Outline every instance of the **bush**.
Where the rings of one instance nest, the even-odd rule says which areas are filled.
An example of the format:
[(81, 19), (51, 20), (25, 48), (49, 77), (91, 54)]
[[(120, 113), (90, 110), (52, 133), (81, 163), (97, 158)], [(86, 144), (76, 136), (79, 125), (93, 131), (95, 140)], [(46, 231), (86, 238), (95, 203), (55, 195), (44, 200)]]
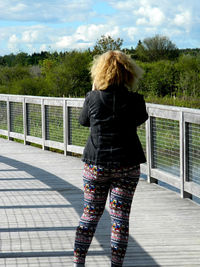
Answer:
[(179, 73), (179, 78), (177, 81), (178, 95), (181, 96), (194, 96), (192, 97), (200, 96), (200, 56), (184, 55), (182, 56), (181, 56), (176, 64), (176, 68)]
[(92, 58), (91, 54), (87, 51), (83, 52), (75, 51), (71, 51), (73, 52), (66, 53), (60, 62), (56, 63), (52, 61), (47, 63), (49, 67), (43, 68), (43, 73), (44, 77), (48, 84), (50, 89), (49, 91), (49, 95), (58, 97), (64, 95), (68, 97), (70, 96), (73, 97), (81, 96), (85, 96), (87, 91), (91, 90), (91, 83), (90, 79), (89, 66), (91, 62)]
[(143, 68), (144, 72), (143, 78), (139, 81), (138, 88), (139, 91), (146, 95), (153, 95), (162, 97), (166, 95), (173, 95), (176, 91), (176, 84), (177, 72), (175, 68), (174, 63), (166, 60), (167, 61), (161, 61), (150, 63), (139, 63), (139, 65)]
[(17, 81), (16, 81), (11, 85), (10, 90), (12, 94), (27, 95), (36, 95), (34, 96), (40, 95), (40, 96), (44, 95), (48, 95), (48, 85), (44, 79), (42, 78), (36, 78), (38, 77), (32, 78), (26, 77), (22, 79)]

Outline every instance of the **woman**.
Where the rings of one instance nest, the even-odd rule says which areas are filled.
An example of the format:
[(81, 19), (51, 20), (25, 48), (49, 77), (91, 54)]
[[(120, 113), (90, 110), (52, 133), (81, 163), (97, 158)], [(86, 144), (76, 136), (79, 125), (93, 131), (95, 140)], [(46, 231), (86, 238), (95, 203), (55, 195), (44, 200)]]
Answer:
[(109, 51), (95, 58), (91, 70), (91, 75), (93, 82), (93, 90), (89, 92), (86, 96), (83, 108), (79, 120), (81, 125), (91, 128), (90, 135), (84, 150), (83, 157), (85, 164), (83, 176), (84, 184), (84, 210), (77, 228), (75, 240), (74, 253), (74, 266), (85, 266), (85, 258), (97, 226), (99, 220), (104, 210), (108, 192), (110, 196), (111, 236), (111, 267), (122, 266), (128, 242), (129, 222), (129, 216), (133, 197), (140, 175), (140, 164), (146, 161), (137, 133), (137, 127), (146, 121), (148, 117), (143, 97), (137, 93), (130, 92), (129, 89), (133, 89), (137, 81), (142, 76), (142, 71), (130, 57), (119, 51)]

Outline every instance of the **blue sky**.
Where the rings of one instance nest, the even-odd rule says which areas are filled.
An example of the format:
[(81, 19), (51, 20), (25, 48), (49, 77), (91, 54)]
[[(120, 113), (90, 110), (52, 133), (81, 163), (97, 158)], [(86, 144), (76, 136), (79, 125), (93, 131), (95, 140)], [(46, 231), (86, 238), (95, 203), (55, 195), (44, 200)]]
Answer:
[(200, 1), (198, 0), (132, 0), (106, 0), (104, 1), (96, 0), (6, 0), (0, 0), (0, 55), (22, 52), (26, 52), (30, 54), (34, 52), (47, 51), (64, 51), (74, 49), (79, 49), (92, 48), (98, 39), (103, 35), (109, 35), (114, 38), (120, 37), (124, 40), (123, 47), (135, 47), (138, 41), (148, 37), (152, 37), (156, 34), (167, 36), (179, 48), (200, 48)]

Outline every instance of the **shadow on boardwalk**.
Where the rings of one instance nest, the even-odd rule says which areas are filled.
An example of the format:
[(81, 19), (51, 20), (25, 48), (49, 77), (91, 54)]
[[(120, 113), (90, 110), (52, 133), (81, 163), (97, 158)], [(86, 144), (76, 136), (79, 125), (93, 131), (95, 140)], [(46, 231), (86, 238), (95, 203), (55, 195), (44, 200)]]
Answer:
[[(9, 187), (0, 188), (0, 196), (4, 201), (4, 205), (0, 206), (0, 210), (6, 214), (6, 218), (2, 220), (2, 225), (0, 226), (1, 240), (0, 266), (32, 266), (35, 262), (36, 266), (72, 266), (73, 250), (73, 240), (77, 222), (82, 210), (82, 200), (83, 193), (79, 188), (56, 175), (36, 167), (5, 156), (0, 156), (0, 163), (4, 165), (5, 169), (1, 169), (1, 173), (5, 172), (6, 176), (0, 178), (1, 183), (5, 182), (9, 182)], [(106, 209), (99, 225), (95, 237), (96, 241), (94, 241), (88, 255), (87, 266), (110, 266), (109, 260), (110, 254), (110, 220), (108, 211)], [(129, 245), (124, 266), (152, 266), (159, 266), (149, 254), (130, 236), (129, 241)], [(50, 209), (52, 213), (60, 212), (57, 216), (61, 216), (64, 211), (64, 218), (62, 224), (56, 216), (49, 220), (50, 223), (46, 222), (45, 217), (53, 216), (47, 213), (45, 216), (45, 211), (49, 211)], [(39, 186), (33, 188), (25, 186), (27, 182), (33, 181), (41, 183), (46, 185), (46, 189)], [(29, 176), (28, 178), (18, 177), (13, 173), (17, 170), (19, 172), (26, 172)], [(17, 195), (23, 199), (22, 203), (11, 203), (8, 198), (17, 198)], [(53, 198), (55, 193), (61, 197), (62, 201), (53, 203)], [(79, 215), (74, 219), (74, 214), (72, 209)], [(42, 222), (40, 225), (36, 223), (39, 218)], [(18, 182), (18, 186), (10, 186)], [(43, 206), (41, 197), (45, 199)], [(43, 151), (38, 150), (38, 154)], [(21, 186), (24, 182), (25, 187)], [(52, 221), (55, 221), (52, 227)], [(65, 224), (66, 220), (70, 222)], [(31, 201), (34, 197), (34, 201)]]

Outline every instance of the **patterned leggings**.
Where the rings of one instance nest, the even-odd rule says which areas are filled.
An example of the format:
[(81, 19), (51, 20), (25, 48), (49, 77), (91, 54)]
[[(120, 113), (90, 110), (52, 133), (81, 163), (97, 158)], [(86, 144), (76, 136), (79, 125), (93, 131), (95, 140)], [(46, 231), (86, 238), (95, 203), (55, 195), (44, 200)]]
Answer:
[(133, 197), (140, 175), (140, 167), (136, 166), (125, 168), (116, 168), (114, 169), (100, 168), (94, 165), (85, 164), (83, 176), (84, 186), (84, 211), (80, 219), (78, 228), (77, 226), (74, 249), (74, 263), (85, 263), (85, 258), (90, 245), (98, 223), (104, 210), (108, 194), (110, 191), (110, 203), (111, 229), (111, 266), (122, 266), (128, 242), (129, 230), (129, 216)]

